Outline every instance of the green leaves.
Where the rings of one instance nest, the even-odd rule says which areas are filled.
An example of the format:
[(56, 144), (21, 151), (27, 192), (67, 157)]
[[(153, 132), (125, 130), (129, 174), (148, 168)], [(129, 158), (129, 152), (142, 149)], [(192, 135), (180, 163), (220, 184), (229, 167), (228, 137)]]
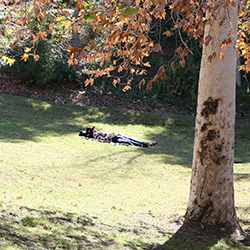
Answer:
[(87, 22), (93, 21), (96, 17), (97, 16), (89, 13), (83, 16), (85, 17), (83, 17), (85, 20)]
[(134, 8), (128, 7), (123, 11), (122, 10), (122, 14), (124, 18), (129, 18), (130, 17), (139, 11), (139, 10)]

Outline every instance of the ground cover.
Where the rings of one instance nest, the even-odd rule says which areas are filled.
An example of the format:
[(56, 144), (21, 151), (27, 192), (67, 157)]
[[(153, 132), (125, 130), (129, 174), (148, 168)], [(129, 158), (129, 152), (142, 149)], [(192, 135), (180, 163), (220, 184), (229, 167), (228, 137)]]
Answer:
[[(0, 207), (1, 211), (0, 230), (0, 249), (202, 249), (249, 249), (249, 239), (238, 235), (226, 236), (223, 228), (211, 232), (206, 225), (193, 225), (188, 228), (181, 225), (187, 204), (192, 160), (192, 148), (194, 132), (194, 116), (188, 115), (143, 113), (111, 108), (79, 106), (5, 95), (0, 95)], [(235, 177), (236, 207), (241, 226), (249, 232), (249, 198), (250, 178), (249, 171), (250, 161), (249, 126), (250, 121), (246, 119), (239, 119), (236, 124)], [(98, 129), (118, 132), (145, 141), (158, 140), (158, 146), (150, 148), (142, 148), (117, 146), (85, 140), (78, 136), (79, 131), (89, 125), (95, 125)]]

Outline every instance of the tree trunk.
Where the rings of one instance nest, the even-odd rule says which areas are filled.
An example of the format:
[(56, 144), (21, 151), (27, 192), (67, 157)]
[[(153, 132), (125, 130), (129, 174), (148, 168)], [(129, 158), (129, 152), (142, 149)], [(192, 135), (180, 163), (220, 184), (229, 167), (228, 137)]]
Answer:
[[(209, 43), (203, 43), (203, 50), (200, 73), (197, 113), (193, 158), (192, 175), (189, 201), (187, 211), (185, 216), (187, 221), (188, 220), (215, 225), (223, 225), (235, 229), (238, 225), (235, 208), (234, 198), (233, 175), (234, 151), (235, 104), (235, 84), (236, 62), (236, 45), (238, 14), (238, 9), (230, 7), (227, 11), (222, 5), (218, 10), (217, 17), (210, 25), (206, 25), (205, 30), (204, 39), (209, 35), (213, 38)], [(226, 47), (221, 50), (221, 43), (229, 37), (232, 39), (232, 44)], [(232, 36), (228, 36), (231, 27)], [(209, 19), (209, 13), (205, 16)]]
[[(80, 43), (80, 36), (78, 30), (76, 30), (73, 28), (77, 26), (77, 22), (75, 21), (72, 26), (72, 46), (75, 48), (79, 49)], [(77, 10), (75, 10), (73, 14), (73, 16), (76, 20), (78, 18), (79, 14)]]

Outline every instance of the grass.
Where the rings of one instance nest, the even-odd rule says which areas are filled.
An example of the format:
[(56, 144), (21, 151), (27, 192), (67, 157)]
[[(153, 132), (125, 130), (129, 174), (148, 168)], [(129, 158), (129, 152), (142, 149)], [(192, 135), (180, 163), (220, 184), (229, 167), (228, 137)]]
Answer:
[[(225, 249), (248, 249), (250, 241), (234, 236), (225, 236), (220, 233), (210, 232), (208, 228), (181, 227), (181, 223), (187, 205), (191, 170), (194, 129), (194, 116), (139, 113), (106, 108), (83, 107), (53, 103), (31, 99), (0, 95), (0, 207), (1, 211), (0, 232), (0, 250), (21, 249), (175, 249)], [(249, 201), (250, 175), (248, 170), (250, 165), (249, 120), (238, 120), (236, 126), (235, 173), (235, 186), (237, 213), (243, 229), (249, 230), (249, 218), (250, 212)], [(117, 146), (85, 140), (79, 137), (77, 133), (89, 125), (94, 125), (100, 130), (119, 132), (143, 141), (158, 141), (157, 147), (144, 148)]]

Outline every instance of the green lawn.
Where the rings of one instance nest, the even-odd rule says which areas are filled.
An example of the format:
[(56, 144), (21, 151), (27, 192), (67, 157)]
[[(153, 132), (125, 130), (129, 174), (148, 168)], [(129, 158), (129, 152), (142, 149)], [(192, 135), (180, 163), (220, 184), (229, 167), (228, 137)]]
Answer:
[[(31, 99), (0, 95), (0, 207), (1, 211), (0, 234), (0, 249), (141, 249), (152, 249), (156, 246), (163, 249), (195, 249), (248, 249), (246, 238), (240, 242), (236, 236), (222, 238), (215, 234), (199, 240), (189, 236), (184, 229), (179, 229), (187, 205), (191, 171), (194, 130), (194, 116), (170, 115), (131, 112), (106, 108), (83, 107), (59, 104)], [(236, 125), (235, 178), (236, 205), (241, 224), (244, 229), (249, 229), (250, 201), (249, 191), (250, 185), (250, 145), (249, 120), (238, 120)], [(120, 146), (85, 140), (79, 137), (77, 133), (89, 125), (95, 125), (98, 130), (113, 131), (144, 141), (158, 141), (158, 146), (150, 148), (144, 148)]]

